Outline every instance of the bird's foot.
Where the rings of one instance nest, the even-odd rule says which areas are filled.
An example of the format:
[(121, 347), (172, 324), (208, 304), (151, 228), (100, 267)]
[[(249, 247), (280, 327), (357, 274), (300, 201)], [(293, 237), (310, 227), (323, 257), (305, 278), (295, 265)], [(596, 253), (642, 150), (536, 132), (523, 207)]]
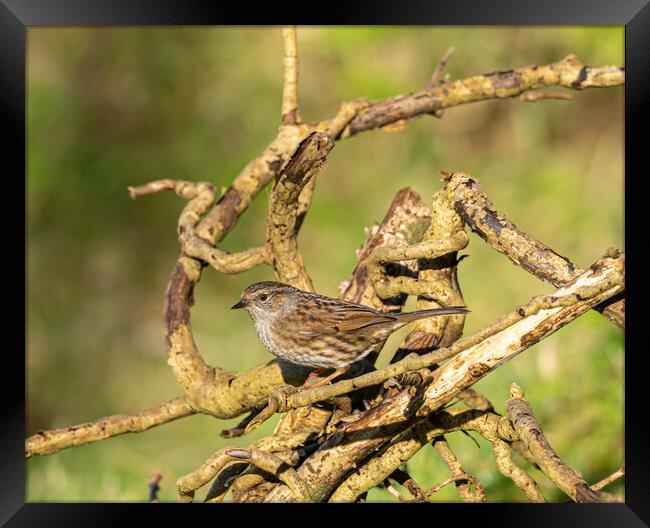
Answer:
[(302, 392), (318, 387), (325, 385), (332, 380), (337, 377), (345, 373), (350, 369), (350, 364), (336, 369), (328, 376), (320, 379), (314, 383), (310, 383), (310, 379), (316, 372), (320, 373), (326, 369), (322, 368), (314, 372), (312, 372), (305, 382), (298, 388), (298, 392)]

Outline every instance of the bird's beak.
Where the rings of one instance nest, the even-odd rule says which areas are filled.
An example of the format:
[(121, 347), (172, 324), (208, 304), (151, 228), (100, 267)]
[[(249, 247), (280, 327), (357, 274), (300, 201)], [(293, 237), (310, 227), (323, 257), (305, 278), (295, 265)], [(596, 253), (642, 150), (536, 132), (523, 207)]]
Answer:
[(238, 309), (247, 307), (246, 301), (240, 300), (238, 302), (231, 307), (231, 309)]

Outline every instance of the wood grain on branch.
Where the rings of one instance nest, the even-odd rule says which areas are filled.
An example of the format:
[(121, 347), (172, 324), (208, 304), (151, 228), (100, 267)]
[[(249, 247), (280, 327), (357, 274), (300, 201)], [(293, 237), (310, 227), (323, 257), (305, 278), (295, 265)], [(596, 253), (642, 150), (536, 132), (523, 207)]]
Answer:
[[(434, 438), (431, 443), (451, 472), (451, 481), (455, 482), (456, 488), (460, 498), (464, 502), (485, 502), (485, 495), (483, 487), (477, 479), (468, 475), (443, 435)], [(442, 488), (444, 484), (440, 484), (439, 487), (435, 487), (425, 493), (425, 497), (428, 497)], [(474, 491), (471, 490), (470, 483), (474, 485)]]
[(227, 447), (218, 451), (195, 471), (178, 479), (177, 486), (180, 502), (192, 502), (195, 490), (208, 482), (223, 468), (229, 463), (243, 461), (256, 466), (267, 472), (272, 474), (287, 485), (293, 495), (294, 500), (301, 502), (311, 502), (310, 490), (298, 476), (293, 468), (275, 455), (259, 449), (232, 447)]
[(313, 286), (298, 248), (296, 236), (299, 207), (299, 198), (304, 188), (322, 167), (328, 154), (334, 146), (334, 142), (330, 136), (321, 132), (313, 132), (300, 143), (296, 151), (278, 176), (269, 197), (269, 210), (267, 222), (267, 245), (275, 275), (280, 282), (287, 283), (304, 290), (313, 291)]
[[(568, 283), (584, 272), (567, 258), (560, 255), (533, 237), (521, 231), (503, 214), (496, 209), (482, 190), (478, 181), (466, 173), (444, 173), (443, 177), (447, 182), (446, 189), (449, 194), (455, 209), (468, 226), (496, 250), (506, 256), (514, 263), (540, 279), (559, 287)], [(620, 327), (625, 327), (625, 302), (621, 298), (612, 304), (606, 302), (594, 308)]]
[(524, 393), (514, 382), (511, 387), (511, 397), (506, 404), (506, 411), (508, 418), (540, 468), (553, 482), (575, 502), (604, 502), (600, 494), (589, 486), (576, 472), (563, 462), (547, 441), (539, 424), (535, 418), (531, 406), (524, 398)]

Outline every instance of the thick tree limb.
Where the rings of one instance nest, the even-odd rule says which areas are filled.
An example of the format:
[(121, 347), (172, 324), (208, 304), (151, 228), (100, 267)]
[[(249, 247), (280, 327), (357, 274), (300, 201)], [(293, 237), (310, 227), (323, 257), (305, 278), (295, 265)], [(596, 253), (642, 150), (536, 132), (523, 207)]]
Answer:
[[(531, 236), (521, 231), (504, 215), (496, 210), (486, 195), (481, 189), (478, 181), (466, 173), (443, 173), (443, 178), (447, 181), (446, 190), (455, 209), (460, 216), (471, 229), (495, 249), (506, 256), (514, 263), (540, 279), (559, 287), (568, 283), (585, 271), (574, 265), (569, 259), (560, 255)], [(595, 308), (620, 327), (624, 327), (624, 300), (621, 299), (610, 305), (606, 303)]]
[(587, 484), (576, 472), (563, 462), (547, 441), (540, 426), (534, 417), (533, 412), (520, 387), (513, 383), (511, 387), (511, 397), (506, 404), (506, 411), (508, 418), (540, 468), (555, 484), (575, 502), (603, 502), (601, 495)]
[(127, 415), (115, 415), (102, 418), (91, 422), (69, 427), (38, 432), (25, 441), (25, 457), (30, 458), (34, 456), (51, 454), (67, 448), (79, 446), (127, 433), (142, 432), (156, 426), (164, 424), (190, 415), (194, 413), (186, 397), (180, 397), (143, 411)]
[(298, 250), (296, 232), (300, 193), (325, 162), (325, 158), (334, 146), (334, 142), (329, 135), (319, 132), (314, 132), (301, 142), (296, 151), (278, 177), (270, 195), (267, 225), (267, 247), (276, 276), (280, 282), (287, 283), (304, 290), (313, 291), (313, 285), (304, 265), (302, 257)]

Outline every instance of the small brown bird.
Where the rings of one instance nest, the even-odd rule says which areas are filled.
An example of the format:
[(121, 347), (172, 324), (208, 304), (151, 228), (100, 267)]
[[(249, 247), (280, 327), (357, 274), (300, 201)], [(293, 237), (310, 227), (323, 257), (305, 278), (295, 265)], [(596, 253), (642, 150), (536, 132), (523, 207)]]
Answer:
[(309, 376), (308, 381), (329, 367), (337, 370), (311, 387), (322, 385), (347, 371), (351, 364), (363, 358), (394, 331), (415, 320), (435, 316), (465, 313), (471, 311), (466, 307), (458, 306), (425, 310), (407, 313), (383, 313), (369, 307), (348, 302), (301, 290), (282, 283), (267, 281), (253, 284), (245, 289), (239, 301), (231, 309), (245, 308), (254, 322), (257, 334), (264, 345), (271, 353), (291, 363), (319, 368)]

